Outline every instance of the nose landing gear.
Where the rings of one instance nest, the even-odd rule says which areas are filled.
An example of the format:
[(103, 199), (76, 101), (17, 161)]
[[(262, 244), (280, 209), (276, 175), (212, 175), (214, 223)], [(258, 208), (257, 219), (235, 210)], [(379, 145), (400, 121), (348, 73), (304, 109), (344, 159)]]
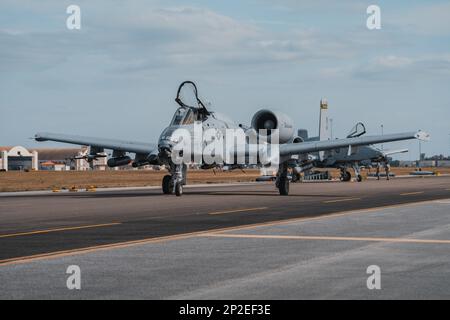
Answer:
[(182, 183), (178, 182), (175, 185), (175, 192), (176, 196), (181, 196), (183, 193), (183, 187)]
[(171, 194), (175, 193), (176, 196), (181, 196), (183, 193), (183, 187), (186, 183), (186, 175), (187, 167), (184, 163), (183, 165), (175, 165), (171, 166), (170, 175), (164, 175), (162, 182), (162, 190), (164, 194)]
[(162, 190), (164, 194), (171, 194), (173, 190), (172, 179), (171, 175), (166, 175), (163, 177), (162, 184)]

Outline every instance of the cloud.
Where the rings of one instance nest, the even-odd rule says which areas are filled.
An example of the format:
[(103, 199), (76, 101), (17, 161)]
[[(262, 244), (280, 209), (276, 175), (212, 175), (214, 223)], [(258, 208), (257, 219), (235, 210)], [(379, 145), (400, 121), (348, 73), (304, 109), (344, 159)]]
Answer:
[(277, 32), (265, 30), (253, 24), (240, 21), (208, 9), (193, 7), (145, 8), (132, 6), (119, 12), (113, 7), (109, 7), (108, 14), (101, 15), (95, 10), (82, 6), (82, 31), (70, 31), (63, 29), (52, 31), (0, 31), (0, 44), (2, 48), (0, 70), (19, 71), (25, 69), (43, 69), (52, 68), (67, 62), (68, 57), (84, 55), (84, 63), (91, 56), (104, 56), (109, 63), (107, 67), (122, 72), (140, 72), (150, 69), (174, 66), (194, 65), (230, 68), (235, 66), (293, 62), (301, 63), (312, 59), (337, 58), (348, 56), (351, 52), (349, 42), (343, 38), (326, 36), (314, 30), (288, 30)]
[(440, 55), (432, 55), (417, 57), (411, 57), (391, 55), (377, 57), (365, 64), (361, 64), (354, 68), (353, 73), (357, 78), (364, 78), (368, 80), (395, 80), (404, 81), (413, 77), (421, 77), (450, 76), (450, 55), (442, 54)]
[(415, 6), (406, 4), (401, 11), (391, 15), (390, 20), (391, 18), (392, 23), (402, 28), (406, 31), (421, 35), (429, 36), (450, 35), (450, 3), (447, 2), (429, 3)]
[(399, 57), (394, 55), (391, 55), (387, 56), (383, 56), (376, 59), (375, 64), (381, 67), (388, 68), (403, 68), (408, 66), (412, 64), (413, 62), (414, 61), (410, 58), (406, 57)]

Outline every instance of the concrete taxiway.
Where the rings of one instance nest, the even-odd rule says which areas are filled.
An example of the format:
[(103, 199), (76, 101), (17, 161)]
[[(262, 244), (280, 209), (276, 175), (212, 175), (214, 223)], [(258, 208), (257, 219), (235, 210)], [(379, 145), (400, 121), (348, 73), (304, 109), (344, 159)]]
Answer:
[[(383, 181), (368, 181), (364, 183), (324, 183), (291, 185), (291, 196), (280, 197), (271, 183), (187, 188), (182, 198), (161, 194), (159, 190), (133, 190), (67, 194), (0, 197), (0, 298), (244, 298), (293, 299), (316, 298), (450, 298), (450, 219), (450, 177)], [(82, 290), (66, 289), (66, 267), (78, 264), (82, 271)], [(368, 290), (366, 269), (369, 265), (379, 265), (382, 276), (382, 290)]]

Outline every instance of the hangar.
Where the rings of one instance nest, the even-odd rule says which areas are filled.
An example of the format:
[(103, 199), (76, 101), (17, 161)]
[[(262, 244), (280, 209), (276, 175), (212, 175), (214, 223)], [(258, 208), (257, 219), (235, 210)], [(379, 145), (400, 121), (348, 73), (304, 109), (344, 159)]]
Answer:
[(38, 155), (37, 151), (30, 151), (25, 148), (21, 146), (15, 146), (13, 147), (0, 147), (0, 170), (6, 170), (4, 171), (13, 170), (38, 170)]

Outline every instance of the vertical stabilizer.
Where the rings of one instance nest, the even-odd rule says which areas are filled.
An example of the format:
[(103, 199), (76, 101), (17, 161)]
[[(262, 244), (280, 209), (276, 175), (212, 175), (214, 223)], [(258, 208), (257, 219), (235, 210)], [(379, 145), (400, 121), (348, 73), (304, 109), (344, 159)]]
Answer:
[[(319, 139), (320, 141), (331, 140), (330, 127), (329, 119), (328, 114), (328, 103), (326, 99), (321, 99), (320, 104), (320, 111), (319, 132)], [(320, 151), (319, 154), (320, 160), (323, 160), (325, 151)]]

